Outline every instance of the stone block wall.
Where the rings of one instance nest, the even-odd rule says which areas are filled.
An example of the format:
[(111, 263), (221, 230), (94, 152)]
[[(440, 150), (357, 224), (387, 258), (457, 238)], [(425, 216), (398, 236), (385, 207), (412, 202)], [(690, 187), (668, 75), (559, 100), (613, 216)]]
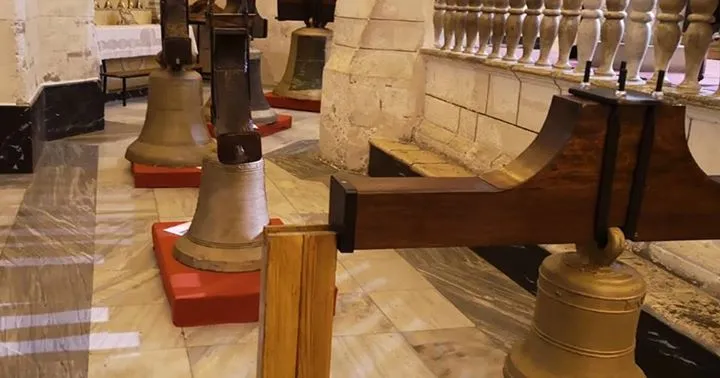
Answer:
[[(562, 79), (554, 75), (519, 71), (501, 63), (487, 64), (474, 57), (427, 49), (423, 50), (426, 72), (423, 119), (413, 133), (413, 141), (417, 144), (442, 154), (476, 172), (480, 172), (501, 166), (512, 160), (528, 146), (540, 130), (547, 115), (552, 97), (557, 94), (563, 94), (576, 83)], [(698, 165), (709, 175), (720, 175), (720, 156), (717, 152), (720, 144), (720, 110), (688, 103), (686, 125), (689, 146)]]

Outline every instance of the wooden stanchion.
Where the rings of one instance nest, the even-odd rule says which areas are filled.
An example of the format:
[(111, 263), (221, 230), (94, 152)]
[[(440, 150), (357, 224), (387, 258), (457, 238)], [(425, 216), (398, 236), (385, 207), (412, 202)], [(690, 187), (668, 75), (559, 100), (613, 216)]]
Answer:
[(263, 258), (263, 267), (260, 318), (260, 336), (257, 378), (329, 378), (330, 369), (337, 255), (335, 233), (329, 231), (329, 226), (268, 226), (265, 230), (266, 249)]

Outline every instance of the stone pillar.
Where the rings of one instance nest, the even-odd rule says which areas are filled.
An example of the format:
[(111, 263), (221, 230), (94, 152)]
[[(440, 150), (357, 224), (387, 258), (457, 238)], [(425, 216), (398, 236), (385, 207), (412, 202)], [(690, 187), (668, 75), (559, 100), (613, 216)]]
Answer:
[(405, 140), (409, 139), (413, 128), (420, 120), (424, 95), (424, 67), (419, 52), (424, 43), (426, 23), (432, 25), (433, 0), (338, 0), (336, 10), (335, 33), (329, 59), (324, 69), (320, 133), (320, 146), (322, 157), (340, 168), (358, 171), (366, 168), (368, 157), (368, 141), (371, 136)]
[(104, 100), (98, 83), (99, 63), (95, 39), (94, 2), (85, 0), (62, 0), (50, 1), (28, 0), (0, 0), (3, 15), (0, 19), (0, 48), (4, 53), (0, 59), (0, 77), (4, 78), (0, 89), (0, 114), (3, 121), (0, 125), (0, 140), (4, 141), (0, 147), (0, 173), (31, 173), (42, 149), (42, 142), (103, 128)]

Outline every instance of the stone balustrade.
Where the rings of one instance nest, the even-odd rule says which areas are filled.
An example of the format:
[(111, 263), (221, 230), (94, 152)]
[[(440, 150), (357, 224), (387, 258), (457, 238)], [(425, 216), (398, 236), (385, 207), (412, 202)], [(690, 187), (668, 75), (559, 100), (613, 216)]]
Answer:
[[(720, 109), (720, 89), (699, 84), (707, 54), (712, 41), (714, 16), (719, 0), (465, 0), (435, 0), (433, 23), (436, 48), (453, 54), (470, 55), (489, 65), (561, 78), (576, 82), (582, 78), (585, 61), (593, 61), (592, 80), (600, 85), (614, 86), (618, 74), (614, 68), (623, 60), (627, 62), (628, 84), (638, 90), (653, 91), (658, 70), (668, 71), (672, 59), (676, 52), (684, 56), (684, 68), (677, 74), (667, 76), (664, 91), (668, 96), (693, 105)], [(572, 46), (578, 46), (576, 64), (570, 59)], [(652, 61), (652, 68), (643, 72), (644, 60)]]

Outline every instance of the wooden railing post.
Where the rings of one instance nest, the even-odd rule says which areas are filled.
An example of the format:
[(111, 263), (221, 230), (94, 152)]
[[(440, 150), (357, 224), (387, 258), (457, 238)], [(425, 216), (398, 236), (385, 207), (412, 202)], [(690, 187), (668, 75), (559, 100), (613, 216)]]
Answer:
[(330, 374), (333, 318), (335, 299), (335, 276), (337, 255), (335, 234), (326, 226), (268, 226), (265, 231), (265, 245), (262, 278), (257, 378), (328, 378)]

